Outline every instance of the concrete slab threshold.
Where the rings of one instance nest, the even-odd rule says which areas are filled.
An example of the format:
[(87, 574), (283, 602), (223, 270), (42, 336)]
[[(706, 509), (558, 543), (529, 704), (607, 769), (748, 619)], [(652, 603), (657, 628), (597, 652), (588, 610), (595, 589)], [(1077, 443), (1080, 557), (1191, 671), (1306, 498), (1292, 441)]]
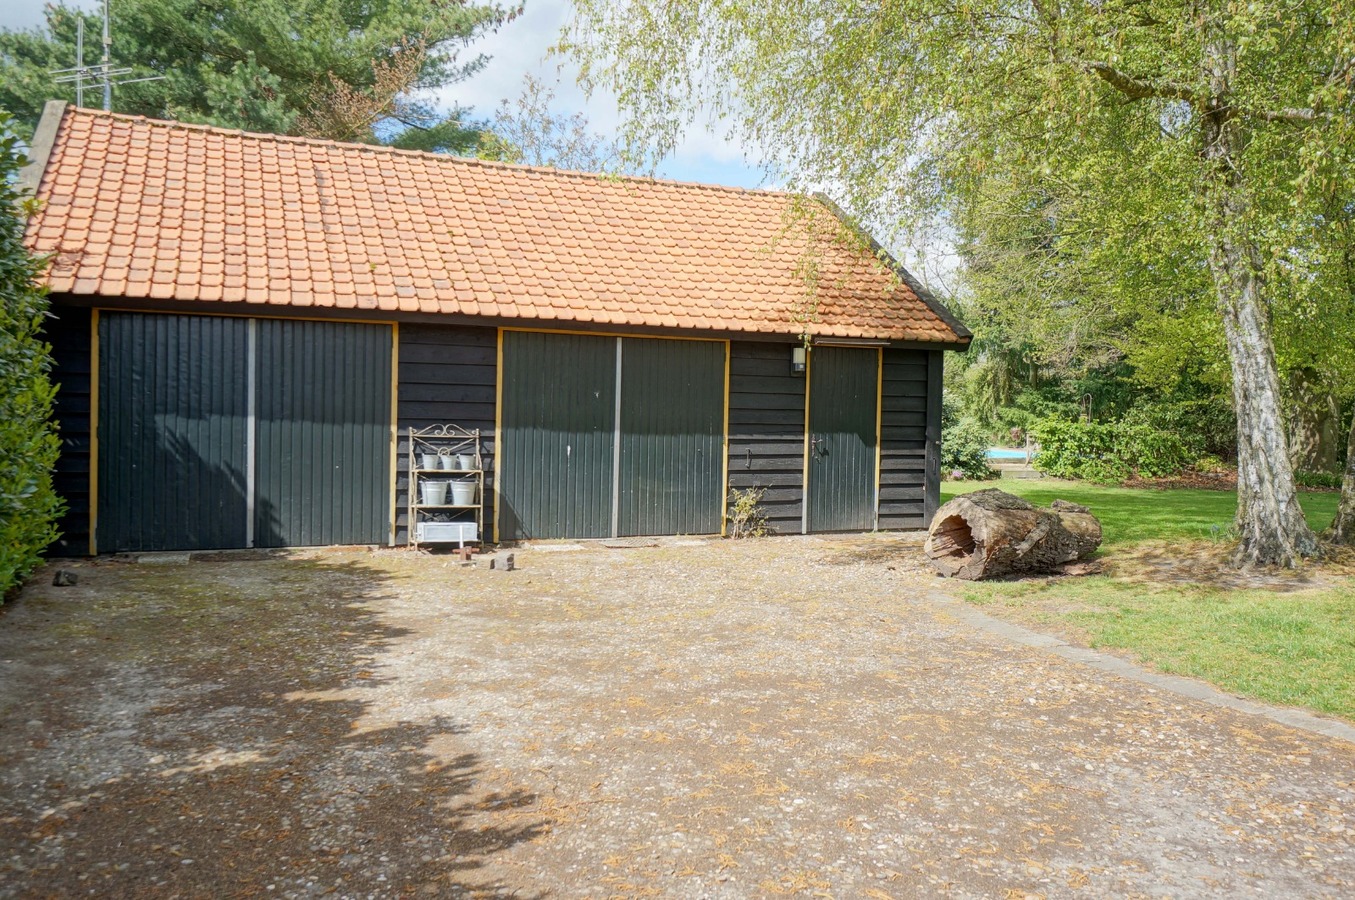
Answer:
[(1088, 648), (1072, 645), (1057, 637), (1036, 632), (991, 616), (964, 602), (936, 592), (930, 592), (927, 599), (956, 619), (972, 627), (991, 633), (1018, 644), (1047, 651), (1062, 658), (1108, 672), (1165, 691), (1215, 706), (1262, 717), (1286, 726), (1355, 743), (1355, 726), (1296, 709), (1271, 705), (1231, 695), (1197, 679), (1154, 672), (1118, 657)]
[(188, 551), (141, 553), (136, 556), (136, 563), (147, 565), (185, 565), (189, 564), (192, 554)]

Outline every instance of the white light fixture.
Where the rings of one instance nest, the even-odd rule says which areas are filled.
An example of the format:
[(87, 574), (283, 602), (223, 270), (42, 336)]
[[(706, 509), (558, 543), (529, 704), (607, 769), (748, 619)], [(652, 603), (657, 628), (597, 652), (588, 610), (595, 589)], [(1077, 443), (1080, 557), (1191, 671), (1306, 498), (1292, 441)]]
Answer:
[(806, 371), (807, 350), (803, 344), (798, 344), (792, 347), (791, 358), (791, 370), (793, 375), (803, 375)]

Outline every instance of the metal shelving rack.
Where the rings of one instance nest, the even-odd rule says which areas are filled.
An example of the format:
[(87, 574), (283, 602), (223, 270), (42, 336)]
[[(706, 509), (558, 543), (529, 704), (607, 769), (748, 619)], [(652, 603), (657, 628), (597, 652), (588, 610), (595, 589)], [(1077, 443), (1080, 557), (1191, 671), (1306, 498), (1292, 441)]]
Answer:
[[(425, 544), (455, 543), (463, 547), (469, 542), (479, 543), (484, 529), (484, 473), (480, 431), (448, 424), (409, 430), (409, 487), (407, 497), (408, 519), (408, 544), (416, 549)], [(436, 481), (473, 476), (475, 480), (475, 502), (470, 504), (445, 503), (436, 505), (423, 503), (422, 484), (426, 481)], [(440, 457), (468, 455), (475, 461), (472, 469), (423, 468), (424, 454), (435, 454)]]

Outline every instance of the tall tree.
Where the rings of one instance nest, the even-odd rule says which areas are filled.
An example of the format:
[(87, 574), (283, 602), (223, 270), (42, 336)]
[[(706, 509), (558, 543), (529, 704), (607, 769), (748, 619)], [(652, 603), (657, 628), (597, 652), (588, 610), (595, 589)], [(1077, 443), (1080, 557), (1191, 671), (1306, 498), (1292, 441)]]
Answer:
[[(337, 104), (351, 114), (364, 104), (383, 113), (345, 136), (351, 140), (391, 143), (422, 149), (464, 151), (476, 146), (480, 130), (461, 108), (441, 112), (424, 98), (425, 91), (454, 84), (477, 72), (488, 60), (478, 53), (463, 58), (462, 52), (478, 37), (514, 18), (522, 8), (462, 0), (391, 0), (361, 4), (350, 0), (119, 0), (111, 6), (115, 64), (132, 67), (138, 75), (161, 75), (163, 79), (115, 88), (115, 111), (276, 133), (330, 136), (335, 118), (316, 112)], [(47, 98), (74, 99), (73, 85), (55, 85), (49, 71), (74, 67), (77, 23), (82, 16), (86, 23), (86, 65), (98, 61), (99, 16), (58, 3), (47, 7), (45, 29), (0, 32), (0, 103), (31, 130)], [(420, 48), (415, 70), (406, 72), (411, 46)], [(396, 94), (388, 97), (395, 73), (406, 75)]]
[(1201, 236), (1202, 257), (1228, 352), (1239, 430), (1238, 564), (1296, 564), (1319, 549), (1300, 507), (1287, 448), (1270, 314), (1275, 272), (1313, 184), (1352, 184), (1352, 78), (1355, 74), (1355, 17), (1349, 1), (1281, 0), (986, 0), (939, 6), (931, 0), (786, 0), (772, 5), (741, 0), (578, 0), (579, 17), (562, 45), (581, 60), (584, 83), (613, 88), (631, 115), (630, 134), (669, 147), (705, 106), (804, 180), (839, 185), (854, 211), (873, 220), (921, 213), (966, 196), (987, 166), (1023, 173), (1072, 173), (1091, 200), (1118, 210), (1123, 197), (1106, 191), (1128, 160), (1138, 160), (1145, 220), (1176, 218)]

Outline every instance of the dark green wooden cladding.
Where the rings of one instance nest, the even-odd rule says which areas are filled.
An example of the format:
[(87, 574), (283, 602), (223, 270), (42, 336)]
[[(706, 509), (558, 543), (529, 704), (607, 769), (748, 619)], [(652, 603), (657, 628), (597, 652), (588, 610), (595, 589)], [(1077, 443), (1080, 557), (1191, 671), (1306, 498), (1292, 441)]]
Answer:
[(605, 537), (611, 534), (616, 388), (616, 340), (604, 337), (507, 331), (503, 336), (501, 448), (499, 466), (500, 536), (502, 540)]
[(391, 391), (390, 387), (392, 335), (390, 326), (287, 320), (257, 320), (257, 403), (255, 545), (267, 547), (385, 543), (389, 541)]
[(247, 320), (238, 318), (106, 313), (100, 316), (98, 544), (99, 552), (232, 548), (246, 545)]
[(761, 489), (761, 506), (772, 529), (780, 533), (799, 533), (802, 529), (802, 506), (806, 377), (791, 373), (791, 344), (736, 342), (730, 344), (729, 433), (729, 489)]
[(814, 348), (810, 366), (809, 420), (811, 444), (808, 495), (808, 525), (810, 532), (871, 530), (875, 527), (875, 476), (877, 396), (879, 373), (879, 352), (873, 349), (830, 347)]
[(725, 344), (716, 342), (626, 338), (622, 340), (621, 423), (618, 535), (712, 534), (720, 531), (723, 488)]
[(879, 527), (883, 529), (919, 528), (927, 526), (926, 496), (928, 489), (935, 490), (937, 479), (929, 474), (929, 460), (934, 456), (928, 430), (930, 416), (934, 412), (939, 425), (940, 398), (938, 393), (933, 410), (928, 391), (940, 386), (939, 351), (934, 362), (928, 350), (885, 349), (883, 361), (881, 459)]
[(59, 305), (54, 297), (52, 310), (54, 317), (44, 325), (44, 337), (52, 347), (53, 368), (50, 376), (57, 389), (52, 413), (61, 442), (61, 452), (53, 473), (54, 488), (67, 506), (57, 525), (61, 535), (48, 549), (49, 554), (63, 556), (82, 556), (88, 554), (90, 505), (91, 349), (91, 311), (86, 308), (76, 308)]
[(401, 438), (398, 453), (396, 544), (404, 543), (408, 536), (408, 430), (443, 424), (453, 424), (482, 431), (481, 454), (485, 468), (484, 519), (487, 532), (492, 526), (494, 512), (496, 381), (497, 359), (497, 329), (481, 327), (404, 323), (399, 328), (399, 380), (397, 415)]

